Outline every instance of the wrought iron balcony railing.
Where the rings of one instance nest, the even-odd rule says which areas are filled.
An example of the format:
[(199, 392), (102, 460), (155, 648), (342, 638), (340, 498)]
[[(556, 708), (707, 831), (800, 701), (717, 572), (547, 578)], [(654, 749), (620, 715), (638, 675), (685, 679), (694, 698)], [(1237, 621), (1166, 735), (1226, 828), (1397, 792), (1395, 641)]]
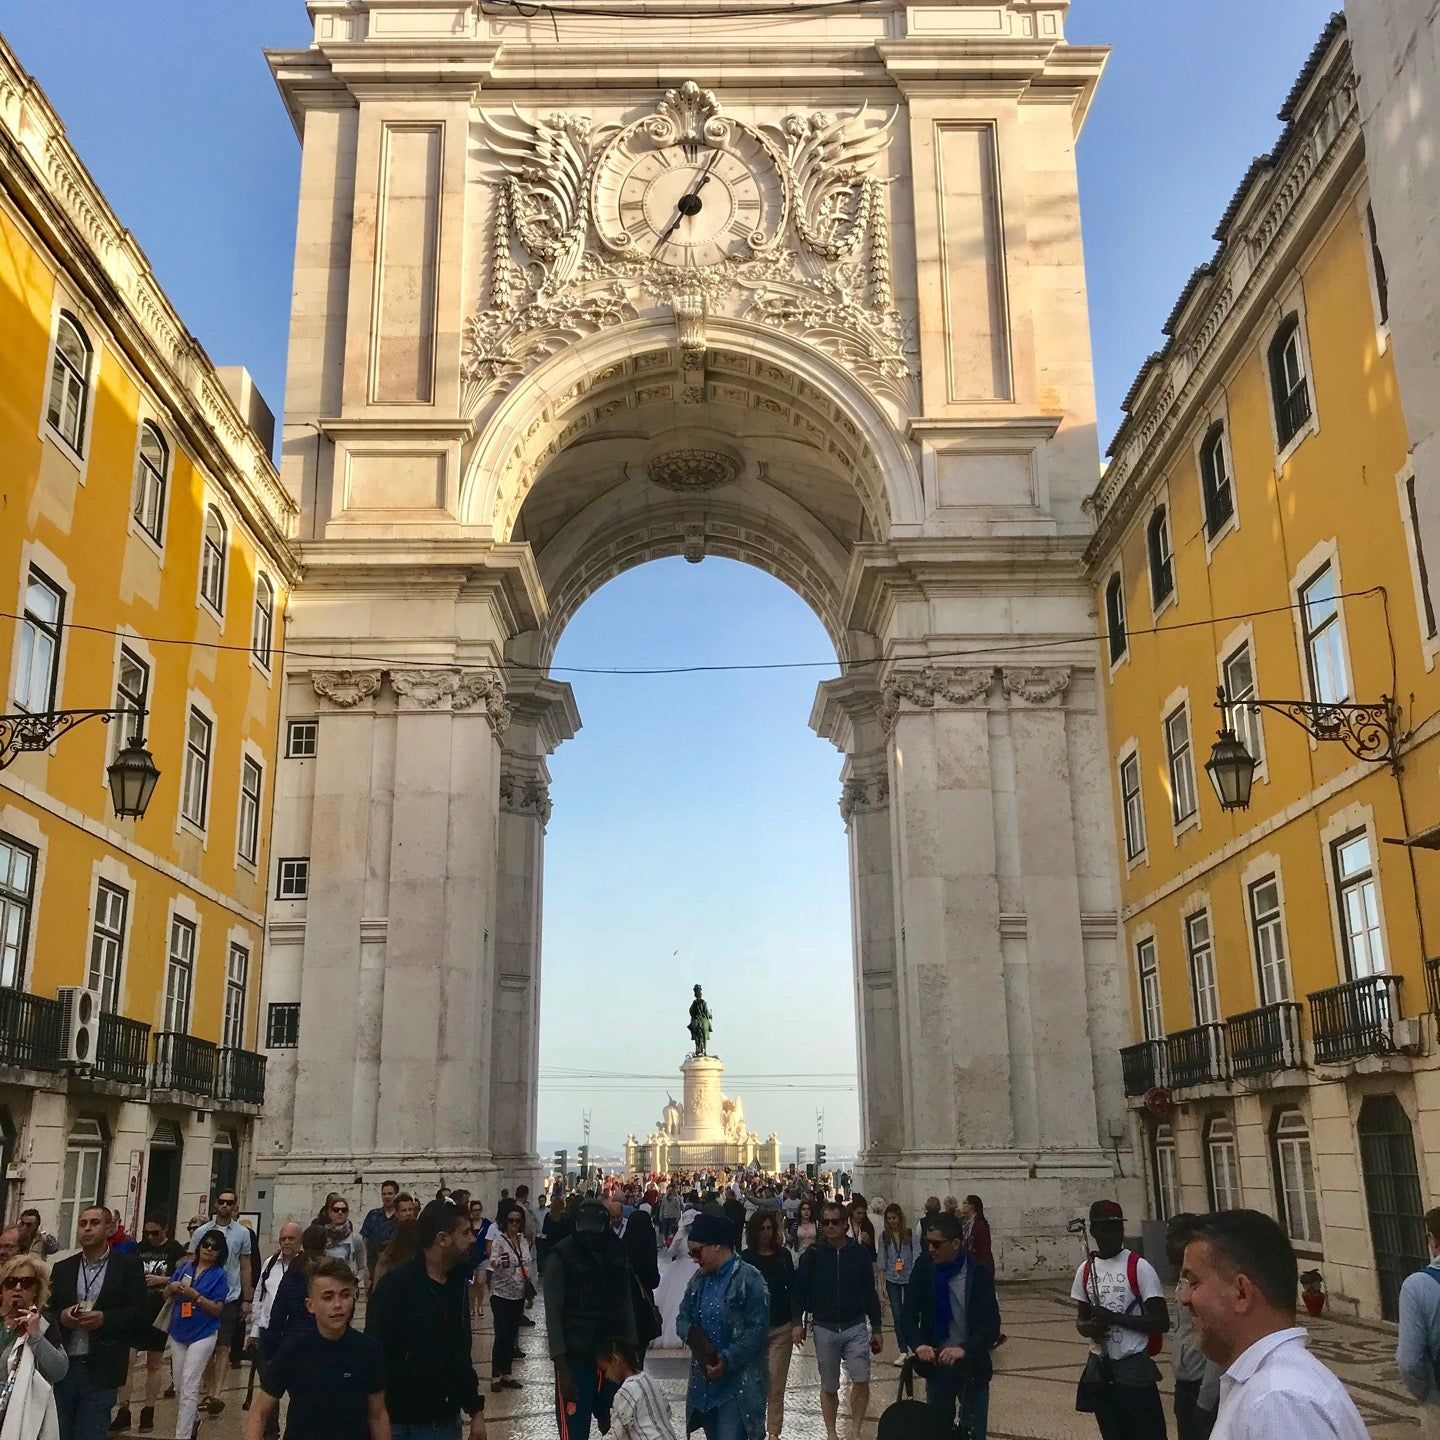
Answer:
[(1308, 383), (1301, 379), (1288, 395), (1278, 400), (1277, 411), (1282, 446), (1289, 443), (1311, 417), (1311, 410)]
[(1165, 1041), (1152, 1039), (1120, 1050), (1125, 1094), (1131, 1097), (1142, 1096), (1151, 1088), (1169, 1084)]
[(209, 1097), (215, 1093), (217, 1047), (212, 1043), (181, 1032), (157, 1032), (154, 1037), (154, 1059), (151, 1082), (155, 1089), (180, 1091)]
[(259, 1105), (264, 1104), (266, 1056), (238, 1048), (224, 1047), (218, 1051), (218, 1060), (216, 1097), (220, 1099)]
[(59, 1068), (62, 1057), (62, 1015), (59, 1000), (40, 997), (18, 989), (0, 988), (0, 1063), (33, 1070), (54, 1071)]
[(1228, 1050), (1232, 1074), (1237, 1077), (1247, 1077), (1281, 1070), (1302, 1068), (1304, 1063), (1300, 1027), (1301, 1005), (1297, 1002), (1284, 1000), (1233, 1016), (1226, 1024)]
[(149, 1025), (112, 1012), (101, 1012), (99, 1023), (94, 1072), (100, 1077), (128, 1085), (143, 1086), (147, 1083), (151, 1032)]
[(1427, 995), (1431, 1012), (1440, 1017), (1440, 956), (1427, 958), (1425, 965), (1425, 972)]
[(1355, 1058), (1363, 1055), (1392, 1053), (1395, 1049), (1394, 1029), (1401, 1016), (1399, 988), (1401, 977), (1377, 974), (1309, 994), (1312, 1035), (1317, 1062), (1328, 1063)]
[(1225, 1026), (1218, 1023), (1208, 1023), (1169, 1035), (1166, 1042), (1166, 1055), (1171, 1087), (1180, 1088), (1218, 1082), (1228, 1078)]

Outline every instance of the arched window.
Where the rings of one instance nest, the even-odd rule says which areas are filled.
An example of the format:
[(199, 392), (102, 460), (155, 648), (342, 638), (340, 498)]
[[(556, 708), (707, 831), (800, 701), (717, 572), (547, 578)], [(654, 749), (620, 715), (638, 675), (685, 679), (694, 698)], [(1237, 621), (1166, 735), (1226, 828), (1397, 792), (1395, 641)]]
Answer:
[(225, 581), (227, 528), (218, 510), (213, 505), (207, 508), (202, 544), (201, 569), (201, 595), (217, 613), (223, 613)]
[(47, 410), (47, 422), (76, 454), (82, 453), (91, 379), (93, 347), (78, 321), (67, 312), (62, 312), (58, 321)]
[(1125, 655), (1128, 643), (1126, 628), (1122, 576), (1116, 572), (1108, 582), (1105, 594), (1107, 630), (1110, 660), (1113, 665)]
[(1168, 1220), (1180, 1211), (1176, 1146), (1172, 1126), (1165, 1124), (1155, 1127), (1152, 1144), (1152, 1173), (1157, 1219)]
[(1317, 1193), (1311, 1143), (1304, 1117), (1299, 1110), (1287, 1109), (1277, 1113), (1272, 1125), (1275, 1174), (1282, 1221), (1291, 1239), (1301, 1245), (1318, 1246), (1321, 1240)]
[(161, 542), (169, 468), (169, 447), (157, 426), (148, 421), (142, 424), (135, 479), (133, 512), (140, 525), (157, 543)]
[(1200, 449), (1200, 465), (1203, 503), (1207, 533), (1213, 540), (1234, 514), (1234, 495), (1223, 423), (1216, 421), (1206, 434)]
[(1311, 417), (1311, 405), (1298, 315), (1293, 312), (1285, 317), (1271, 342), (1268, 352), (1268, 362), (1278, 444), (1283, 450)]
[(268, 671), (270, 669), (274, 619), (274, 587), (268, 577), (262, 573), (257, 577), (252, 628), (252, 652), (257, 662)]
[(1205, 1132), (1205, 1152), (1207, 1185), (1211, 1210), (1224, 1210), (1238, 1208), (1241, 1202), (1241, 1190), (1236, 1143), (1233, 1124), (1227, 1117), (1215, 1116), (1208, 1121)]
[(1167, 509), (1163, 505), (1155, 510), (1147, 527), (1147, 546), (1152, 597), (1152, 605), (1157, 608), (1174, 593), (1175, 586), (1173, 558)]

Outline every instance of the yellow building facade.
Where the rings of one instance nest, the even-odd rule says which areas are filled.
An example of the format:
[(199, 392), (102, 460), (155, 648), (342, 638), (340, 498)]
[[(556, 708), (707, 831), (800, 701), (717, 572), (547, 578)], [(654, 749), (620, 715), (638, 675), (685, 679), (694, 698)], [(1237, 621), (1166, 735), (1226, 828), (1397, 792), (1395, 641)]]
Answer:
[[(1426, 1259), (1420, 1218), (1440, 1184), (1440, 1080), (1435, 1067), (1435, 956), (1440, 954), (1440, 858), (1427, 831), (1440, 822), (1440, 680), (1435, 619), (1424, 600), (1425, 558), (1416, 548), (1406, 432), (1391, 358), (1383, 257), (1375, 240), (1347, 35), (1340, 20), (1328, 26), (1280, 114), (1286, 127), (1274, 151), (1251, 166), (1220, 225), (1216, 255), (1193, 276), (1165, 327), (1166, 343), (1136, 378), (1094, 504), (1098, 529), (1088, 555), (1110, 678), (1106, 694), (1134, 1041), (1122, 1054), (1125, 1084), (1146, 1166), (1150, 1219), (1242, 1204), (1276, 1213), (1340, 1310), (1393, 1318), (1400, 1279)], [(1224, 810), (1204, 768), (1222, 721), (1215, 694), (1222, 685), (1232, 701), (1304, 701), (1291, 711), (1232, 706), (1234, 729), (1257, 762), (1249, 809)], [(1396, 766), (1372, 755), (1386, 740), (1348, 729), (1366, 716), (1325, 707), (1375, 705), (1395, 697)]]
[(0, 1155), (5, 1219), (33, 1205), (64, 1248), (73, 1245), (77, 1208), (98, 1198), (120, 1210), (128, 1227), (155, 1210), (183, 1223), (216, 1187), (245, 1180), (252, 1121), (264, 1102), (264, 1062), (258, 1004), (279, 704), (278, 651), (295, 558), (289, 541), (295, 514), (268, 455), (274, 426), (244, 372), (217, 370), (161, 292), (142, 253), (89, 177), (43, 93), (0, 41), (0, 454), (6, 458), (0, 481), (0, 663), (8, 721), (65, 709), (137, 709), (161, 776), (143, 818), (121, 821), (113, 812), (105, 768), (135, 727), (132, 718), (84, 721), (43, 750), (8, 754), (0, 776)]

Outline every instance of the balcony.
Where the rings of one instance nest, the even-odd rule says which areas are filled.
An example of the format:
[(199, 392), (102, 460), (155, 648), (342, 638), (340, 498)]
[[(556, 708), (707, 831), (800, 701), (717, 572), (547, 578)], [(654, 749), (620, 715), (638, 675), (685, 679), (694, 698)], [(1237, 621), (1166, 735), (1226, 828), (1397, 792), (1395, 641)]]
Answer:
[(24, 1069), (54, 1071), (59, 1068), (62, 1057), (62, 1015), (59, 1000), (39, 997), (17, 989), (0, 988), (0, 1063)]
[(1352, 981), (1310, 994), (1311, 1022), (1316, 1062), (1333, 1063), (1363, 1056), (1394, 1053), (1395, 1047), (1394, 1028), (1401, 1017), (1400, 998), (1401, 977), (1379, 975)]
[(262, 1105), (264, 1101), (266, 1056), (238, 1048), (226, 1047), (218, 1051), (217, 1085), (216, 1094), (218, 1099), (247, 1104)]
[(1428, 958), (1425, 963), (1425, 974), (1428, 1000), (1431, 1012), (1440, 1017), (1440, 956)]
[(1210, 1023), (1184, 1030), (1169, 1036), (1166, 1042), (1166, 1056), (1171, 1086), (1175, 1088), (1189, 1087), (1220, 1082), (1228, 1078), (1225, 1028), (1222, 1024)]
[(1127, 1097), (1143, 1096), (1151, 1088), (1169, 1084), (1165, 1041), (1146, 1041), (1120, 1049), (1125, 1093)]
[(1287, 1001), (1264, 1006), (1232, 1017), (1225, 1026), (1232, 1074), (1239, 1079), (1282, 1070), (1302, 1068), (1304, 1063), (1300, 1032), (1300, 1003)]
[(100, 1017), (94, 1072), (98, 1077), (126, 1085), (143, 1086), (147, 1083), (148, 1061), (150, 1046), (150, 1027), (144, 1023), (110, 1012), (103, 1012)]
[(1307, 381), (1301, 379), (1292, 390), (1277, 402), (1277, 419), (1282, 447), (1295, 437), (1311, 417), (1311, 407)]
[(180, 1032), (157, 1032), (154, 1037), (154, 1058), (151, 1079), (153, 1089), (185, 1092), (196, 1095), (211, 1096), (215, 1093), (217, 1048), (214, 1044)]

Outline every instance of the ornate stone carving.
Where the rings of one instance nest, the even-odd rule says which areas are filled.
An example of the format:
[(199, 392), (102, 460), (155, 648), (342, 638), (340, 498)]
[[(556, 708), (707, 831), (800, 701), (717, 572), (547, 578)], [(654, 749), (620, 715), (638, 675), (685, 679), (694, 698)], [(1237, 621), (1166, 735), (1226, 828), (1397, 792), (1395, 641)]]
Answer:
[(340, 670), (336, 671), (315, 671), (311, 673), (312, 686), (316, 695), (343, 709), (350, 709), (364, 701), (372, 699), (380, 690), (382, 672), (378, 670)]
[(459, 686), (459, 676), (453, 671), (434, 669), (416, 670), (392, 670), (388, 672), (391, 685), (396, 694), (410, 701), (419, 709), (435, 709), (441, 702), (454, 696)]
[(502, 774), (499, 786), (500, 808), (510, 813), (535, 815), (543, 826), (547, 826), (553, 812), (547, 784), (536, 779)]
[(843, 819), (847, 825), (854, 814), (879, 810), (888, 806), (890, 794), (888, 775), (883, 774), (850, 776), (843, 784), (839, 807)]
[(662, 452), (650, 459), (647, 465), (647, 475), (651, 482), (663, 489), (682, 494), (706, 493), (737, 479), (743, 467), (739, 457), (726, 452), (708, 448), (685, 447)]
[(1072, 673), (1072, 666), (1030, 667), (1014, 669), (1006, 668), (1001, 673), (1002, 688), (1007, 698), (1032, 706), (1048, 705), (1061, 699), (1069, 684)]
[(700, 564), (706, 556), (707, 545), (704, 527), (698, 524), (684, 526), (682, 537), (682, 554), (687, 563)]
[(452, 701), (452, 710), (462, 710), (483, 704), (496, 736), (503, 734), (510, 724), (513, 708), (505, 701), (505, 687), (503, 679), (497, 672), (490, 670), (470, 670), (459, 673), (457, 685)]
[(786, 116), (781, 129), (787, 141), (786, 155), (795, 189), (795, 224), (801, 238), (811, 250), (832, 263), (848, 259), (859, 248), (879, 207), (884, 184), (873, 172), (890, 142), (895, 111), (876, 129), (866, 125), (867, 104), (856, 113), (836, 118), (823, 111)]
[(974, 705), (988, 695), (994, 680), (994, 669), (986, 667), (944, 668), (928, 665), (920, 669), (904, 669), (893, 671), (884, 684), (882, 695), (882, 720), (887, 731), (892, 729), (903, 703), (927, 710), (942, 706), (965, 707)]

